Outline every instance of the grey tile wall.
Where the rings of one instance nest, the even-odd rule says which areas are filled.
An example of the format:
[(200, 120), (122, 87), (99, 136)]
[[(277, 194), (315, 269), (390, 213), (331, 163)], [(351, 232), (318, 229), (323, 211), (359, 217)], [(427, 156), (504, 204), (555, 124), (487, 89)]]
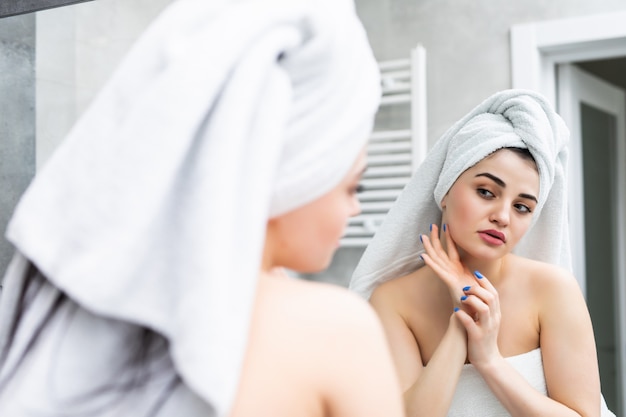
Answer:
[(31, 14), (0, 19), (0, 236), (0, 277), (2, 277), (13, 252), (13, 248), (4, 237), (6, 225), (19, 198), (31, 180), (35, 171), (35, 17)]

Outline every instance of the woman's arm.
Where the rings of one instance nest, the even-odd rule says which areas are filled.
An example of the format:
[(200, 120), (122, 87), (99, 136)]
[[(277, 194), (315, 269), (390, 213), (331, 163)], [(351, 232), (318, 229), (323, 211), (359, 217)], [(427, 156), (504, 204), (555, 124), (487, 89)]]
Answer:
[(412, 332), (399, 312), (402, 308), (403, 302), (400, 291), (387, 285), (379, 287), (373, 294), (370, 302), (378, 314), (381, 320), (390, 345), (392, 354), (400, 380), (400, 384), (404, 394), (404, 402), (407, 417), (420, 416), (443, 416), (447, 414), (466, 355), (466, 342), (465, 331), (456, 319), (452, 315), (447, 331), (427, 365), (423, 366), (419, 347)]
[(575, 279), (569, 272), (556, 268), (550, 268), (552, 276), (543, 290), (539, 317), (541, 329), (540, 337), (547, 385), (550, 397), (576, 411), (583, 416), (600, 416), (600, 386), (596, 347), (591, 321), (585, 300)]
[(570, 284), (555, 286), (561, 288), (540, 288), (543, 299), (540, 308), (540, 339), (549, 398), (537, 391), (501, 356), (497, 347), (497, 331), (499, 327), (499, 302), (497, 293), (489, 281), (485, 278), (477, 279), (479, 286), (473, 286), (464, 302), (464, 309), (471, 313), (461, 310), (456, 313), (468, 332), (468, 355), (472, 363), (481, 374), (492, 391), (512, 416), (600, 416), (599, 387), (595, 351), (589, 318), (580, 293)]

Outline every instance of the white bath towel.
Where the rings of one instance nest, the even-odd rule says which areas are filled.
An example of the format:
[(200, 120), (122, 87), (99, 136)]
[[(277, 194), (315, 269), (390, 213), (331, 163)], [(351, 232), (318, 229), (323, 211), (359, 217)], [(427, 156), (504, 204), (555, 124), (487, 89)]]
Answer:
[[(510, 417), (510, 414), (493, 393), (480, 374), (472, 364), (465, 364), (462, 369), (447, 417)], [(529, 352), (506, 358), (507, 362), (537, 391), (544, 395), (548, 395), (542, 358), (541, 347)], [(604, 397), (601, 396), (601, 417), (616, 417), (607, 407)]]
[(417, 170), (387, 215), (383, 223), (368, 246), (355, 271), (350, 284), (350, 288), (368, 299), (373, 289), (381, 283), (407, 274), (425, 265), (419, 256), (424, 250), (418, 235), (429, 232), (430, 224), (441, 224), (441, 201), (452, 185), (463, 172), (493, 152), (504, 147), (528, 148), (537, 162), (540, 180), (540, 190), (531, 228), (517, 246), (514, 252), (520, 255), (570, 268), (570, 252), (567, 221), (567, 184), (566, 180), (569, 131), (547, 100), (537, 93), (523, 90), (505, 90), (492, 95), (454, 125), (436, 142), (423, 163)]
[(24, 195), (9, 226), (7, 236), (20, 252), (37, 266), (48, 280), (91, 313), (148, 327), (168, 338), (173, 362), (184, 383), (215, 408), (218, 415), (226, 415), (233, 400), (245, 347), (267, 219), (308, 203), (331, 189), (344, 177), (368, 138), (380, 97), (378, 68), (351, 0), (250, 0), (236, 1), (178, 0), (161, 14), (132, 49), (122, 65)]

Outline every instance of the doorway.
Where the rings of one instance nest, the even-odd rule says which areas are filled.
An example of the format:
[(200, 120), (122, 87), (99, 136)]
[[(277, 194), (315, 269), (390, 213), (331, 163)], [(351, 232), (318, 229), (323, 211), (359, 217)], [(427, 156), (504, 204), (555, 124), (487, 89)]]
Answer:
[[(626, 393), (626, 257), (626, 146), (624, 134), (625, 102), (623, 90), (615, 94), (617, 81), (605, 82), (610, 76), (597, 71), (597, 63), (612, 60), (614, 69), (623, 64), (626, 56), (626, 12), (517, 25), (511, 29), (511, 44), (513, 87), (531, 89), (543, 93), (555, 106), (572, 132), (569, 169), (570, 207), (570, 233), (572, 244), (573, 270), (586, 296), (595, 330), (603, 393), (610, 408), (619, 416), (624, 416)], [(622, 83), (626, 73), (617, 70), (618, 78)]]
[(594, 329), (603, 394), (610, 409), (618, 410), (621, 379), (619, 373), (621, 359), (619, 355), (619, 312), (617, 306), (624, 301), (624, 277), (619, 270), (620, 248), (619, 235), (613, 226), (620, 223), (620, 195), (626, 186), (619, 169), (624, 165), (626, 103), (626, 90), (584, 70), (580, 64), (560, 64), (557, 71), (558, 109), (571, 130), (570, 153), (570, 221), (572, 225), (572, 246), (585, 256), (573, 260), (575, 274), (585, 294)]

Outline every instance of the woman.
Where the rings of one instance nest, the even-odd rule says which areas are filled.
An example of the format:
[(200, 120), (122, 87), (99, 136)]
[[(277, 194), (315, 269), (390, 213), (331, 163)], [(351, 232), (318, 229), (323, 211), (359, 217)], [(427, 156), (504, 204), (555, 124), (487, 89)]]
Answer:
[(561, 119), (541, 96), (530, 91), (509, 90), (497, 93), (484, 101), (443, 135), (407, 186), (363, 256), (350, 286), (371, 301), (385, 327), (401, 382), (407, 415), (450, 416), (589, 416), (612, 415), (602, 404), (593, 331), (582, 293), (570, 272), (566, 211), (567, 131)]
[(150, 26), (110, 81), (24, 195), (6, 233), (18, 251), (6, 275), (0, 314), (0, 416), (348, 416), (358, 415), (397, 416), (402, 414), (400, 391), (381, 325), (367, 303), (345, 290), (290, 279), (279, 272), (284, 267), (308, 273), (326, 268), (341, 236), (346, 218), (359, 210), (355, 192), (365, 163), (363, 151), (380, 97), (378, 69), (351, 0), (273, 0), (228, 2), (177, 0)]

